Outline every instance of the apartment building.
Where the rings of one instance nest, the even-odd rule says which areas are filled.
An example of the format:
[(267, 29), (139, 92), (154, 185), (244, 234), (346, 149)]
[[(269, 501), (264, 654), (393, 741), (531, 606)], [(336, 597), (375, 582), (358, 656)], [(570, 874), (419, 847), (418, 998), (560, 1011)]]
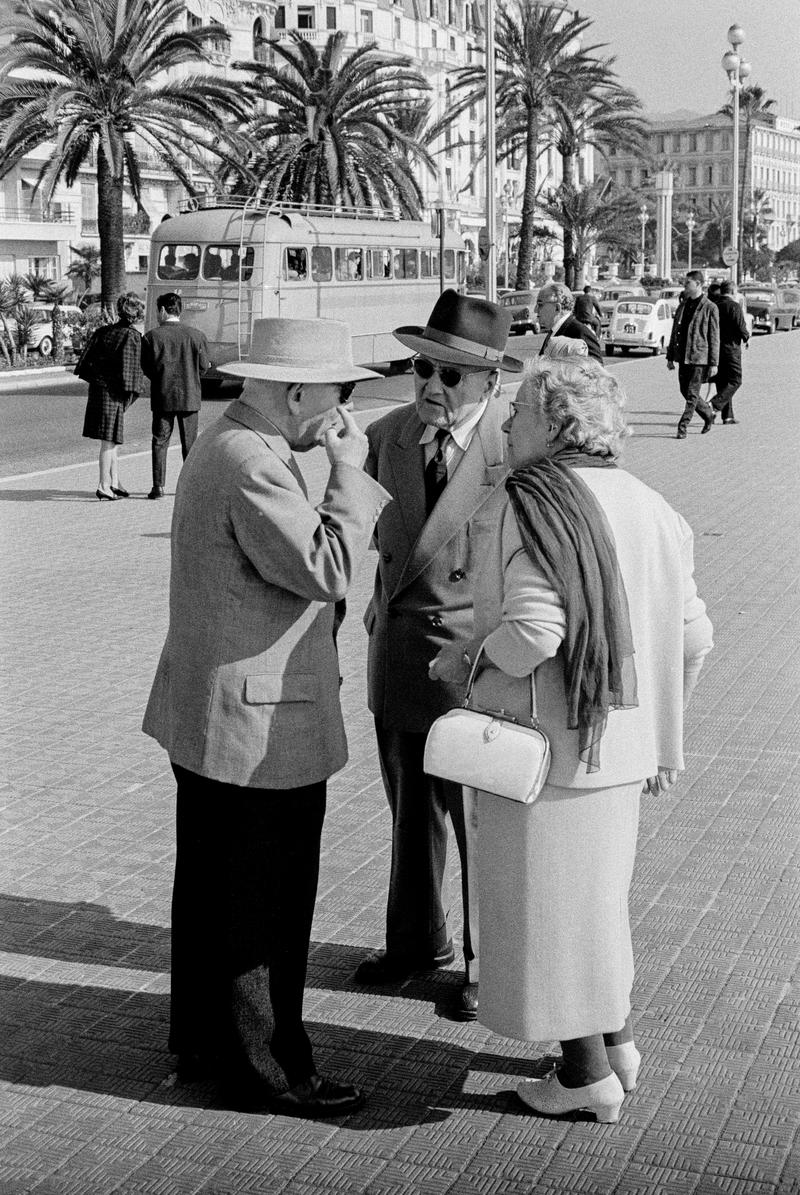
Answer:
[[(702, 215), (713, 210), (714, 204), (730, 199), (732, 189), (733, 149), (732, 120), (716, 113), (705, 116), (687, 116), (683, 114), (651, 118), (647, 153), (643, 156), (611, 151), (608, 168), (619, 187), (642, 192), (645, 199), (656, 169), (671, 169), (674, 176), (673, 210), (679, 223), (681, 214), (694, 210)], [(752, 127), (748, 153), (745, 145), (744, 124), (740, 128), (739, 179), (744, 180), (745, 208), (749, 207), (754, 193), (763, 192), (764, 223), (768, 230), (768, 247), (776, 251), (800, 235), (800, 121), (778, 116), (765, 116)]]
[[(484, 45), (483, 4), (476, 0), (245, 0), (186, 0), (185, 17), (187, 28), (216, 21), (227, 29), (231, 38), (215, 47), (210, 69), (229, 77), (237, 77), (233, 62), (264, 59), (273, 52), (264, 39), (288, 39), (292, 29), (312, 43), (323, 44), (332, 31), (344, 30), (349, 48), (373, 42), (383, 54), (410, 57), (431, 86), (436, 119), (447, 109), (454, 70), (482, 58)], [(73, 187), (60, 186), (48, 208), (33, 194), (36, 177), (50, 150), (45, 145), (0, 182), (0, 275), (35, 269), (53, 276), (63, 276), (71, 258), (69, 244), (98, 244), (96, 182), (91, 162)], [(478, 234), (485, 221), (485, 164), (476, 165), (483, 142), (485, 113), (476, 105), (432, 149), (438, 167), (434, 176), (425, 171), (420, 179), (427, 207), (443, 206), (449, 226), (462, 233), (473, 257), (477, 258)], [(175, 211), (184, 191), (153, 155), (142, 148), (143, 203), (148, 215), (138, 214), (131, 194), (125, 194), (125, 252), (130, 284), (143, 286), (147, 268), (150, 229), (166, 214)], [(519, 222), (524, 161), (522, 154), (495, 169), (500, 252)], [(545, 189), (560, 182), (560, 157), (551, 149), (539, 156), (537, 182)], [(593, 178), (593, 156), (590, 150), (583, 155), (578, 169), (583, 182)]]

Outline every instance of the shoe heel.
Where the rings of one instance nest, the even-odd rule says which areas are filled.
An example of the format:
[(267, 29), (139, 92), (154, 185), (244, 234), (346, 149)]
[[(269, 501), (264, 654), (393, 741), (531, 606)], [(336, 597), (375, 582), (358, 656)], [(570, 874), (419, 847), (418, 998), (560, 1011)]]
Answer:
[(638, 1072), (638, 1066), (633, 1068), (617, 1069), (615, 1071), (625, 1092), (633, 1091), (636, 1087), (636, 1083)]
[(588, 1110), (595, 1112), (597, 1123), (615, 1123), (619, 1121), (621, 1107), (623, 1101), (621, 1100), (615, 1103), (600, 1105)]

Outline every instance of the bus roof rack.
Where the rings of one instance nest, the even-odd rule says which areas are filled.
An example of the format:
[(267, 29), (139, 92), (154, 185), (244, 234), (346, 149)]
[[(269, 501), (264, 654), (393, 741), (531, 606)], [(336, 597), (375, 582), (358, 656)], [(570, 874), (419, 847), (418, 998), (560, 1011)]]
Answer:
[(281, 200), (272, 200), (258, 195), (234, 195), (215, 192), (201, 194), (181, 200), (179, 204), (179, 212), (183, 214), (206, 210), (223, 209), (241, 210), (245, 214), (261, 215), (272, 212), (276, 213), (291, 212), (307, 216), (398, 221), (403, 218), (397, 208), (389, 210), (378, 207), (357, 206), (351, 207), (340, 205), (293, 202)]

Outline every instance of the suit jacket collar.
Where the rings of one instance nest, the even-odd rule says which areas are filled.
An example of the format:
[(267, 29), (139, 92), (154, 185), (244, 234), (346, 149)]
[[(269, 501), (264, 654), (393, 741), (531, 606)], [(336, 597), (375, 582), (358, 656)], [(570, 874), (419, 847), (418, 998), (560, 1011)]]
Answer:
[(287, 467), (296, 481), (300, 483), (302, 490), (306, 493), (305, 483), (290, 446), (281, 432), (270, 420), (254, 407), (239, 399), (233, 401), (224, 413), (225, 417), (255, 432), (265, 444)]
[(395, 479), (397, 503), (403, 515), (410, 550), (396, 588), (395, 593), (414, 581), (440, 550), (468, 521), (506, 476), (507, 468), (503, 461), (504, 442), (500, 428), (506, 416), (501, 398), (493, 398), (490, 402), (461, 461), (430, 516), (426, 520), (424, 489), (424, 452), (419, 440), (423, 425), (414, 411), (400, 427), (394, 441), (389, 444), (389, 457)]

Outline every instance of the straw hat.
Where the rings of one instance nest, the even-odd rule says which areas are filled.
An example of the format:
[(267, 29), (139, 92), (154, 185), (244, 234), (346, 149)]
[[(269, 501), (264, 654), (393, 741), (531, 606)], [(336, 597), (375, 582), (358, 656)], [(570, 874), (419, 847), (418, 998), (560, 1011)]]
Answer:
[(449, 288), (440, 295), (425, 327), (405, 326), (395, 329), (394, 336), (405, 345), (433, 360), (454, 364), (482, 366), (488, 370), (496, 368), (517, 373), (523, 369), (523, 362), (504, 354), (512, 319), (512, 312), (484, 299), (461, 295)]
[(322, 319), (293, 319), (267, 318), (254, 321), (250, 357), (245, 361), (236, 361), (216, 367), (220, 373), (238, 377), (290, 382), (329, 383), (356, 381), (381, 376), (373, 371), (354, 365), (349, 327), (344, 322)]

